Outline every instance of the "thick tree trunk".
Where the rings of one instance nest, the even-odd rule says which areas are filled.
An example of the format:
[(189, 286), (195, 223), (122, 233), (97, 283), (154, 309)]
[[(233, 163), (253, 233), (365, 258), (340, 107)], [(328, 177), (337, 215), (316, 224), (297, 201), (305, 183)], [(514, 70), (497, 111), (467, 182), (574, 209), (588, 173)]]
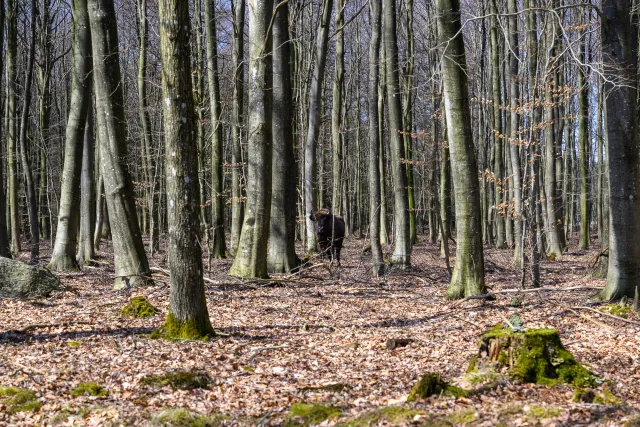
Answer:
[[(48, 268), (61, 271), (73, 270), (77, 268), (76, 252), (80, 217), (81, 212), (78, 208), (81, 202), (81, 194), (85, 195), (82, 199), (90, 196), (81, 192), (81, 180), (83, 161), (83, 147), (85, 143), (85, 127), (91, 128), (87, 124), (87, 116), (91, 105), (92, 71), (91, 57), (92, 53), (89, 20), (86, 0), (75, 0), (73, 4), (74, 34), (74, 42), (71, 101), (66, 133), (64, 161), (61, 184), (61, 195), (56, 236), (52, 257)], [(93, 145), (92, 134), (89, 143)]]
[(393, 264), (402, 268), (410, 266), (411, 262), (411, 252), (410, 227), (406, 168), (404, 163), (405, 159), (405, 151), (403, 133), (401, 98), (399, 94), (398, 57), (396, 7), (395, 0), (384, 0), (383, 28), (386, 60), (386, 81), (389, 117), (390, 147), (390, 156), (392, 172), (394, 201), (394, 251), (391, 260)]
[(446, 45), (442, 63), (445, 106), (455, 199), (457, 242), (455, 267), (447, 293), (447, 298), (458, 298), (486, 293), (484, 278), (484, 260), (482, 244), (478, 171), (473, 144), (466, 69), (465, 49), (461, 29), (460, 4), (458, 0), (436, 0), (438, 30), (441, 43)]
[(195, 339), (214, 334), (207, 310), (203, 277), (202, 252), (200, 244), (200, 197), (198, 173), (198, 155), (195, 117), (191, 80), (189, 3), (181, 0), (159, 0), (161, 58), (162, 62), (162, 82), (165, 142), (166, 152), (165, 169), (168, 210), (169, 242), (168, 246), (170, 277), (170, 308), (163, 330), (165, 337), (174, 338)]
[(217, 258), (226, 258), (226, 253), (224, 218), (223, 160), (222, 139), (222, 124), (220, 120), (221, 108), (218, 69), (218, 56), (215, 5), (215, 0), (205, 0), (205, 18), (207, 50), (207, 71), (211, 112), (212, 150), (212, 214), (213, 240), (212, 257)]
[(384, 263), (380, 238), (380, 227), (381, 219), (380, 210), (382, 206), (380, 179), (380, 137), (379, 126), (378, 84), (380, 72), (379, 57), (380, 52), (381, 0), (370, 0), (371, 38), (369, 46), (369, 72), (368, 95), (370, 102), (368, 102), (369, 130), (369, 185), (370, 197), (369, 204), (370, 220), (369, 233), (372, 257), (372, 272), (374, 276), (378, 276), (384, 271)]
[(229, 274), (238, 277), (253, 277), (264, 278), (268, 277), (267, 264), (267, 248), (271, 208), (272, 144), (272, 76), (271, 37), (268, 33), (269, 25), (273, 11), (273, 0), (249, 0), (249, 24), (251, 45), (250, 49), (249, 74), (249, 129), (247, 207), (237, 252)]
[(289, 6), (284, 4), (275, 11), (276, 15), (273, 26), (273, 105), (272, 128), (273, 154), (272, 163), (272, 191), (268, 257), (267, 261), (269, 273), (288, 273), (297, 267), (300, 261), (295, 252), (296, 199), (296, 166), (294, 150), (294, 135), (291, 128), (291, 124), (294, 120), (292, 90), (290, 70), (291, 54), (291, 47), (288, 24), (289, 18)]
[(322, 15), (317, 33), (316, 58), (309, 95), (308, 124), (305, 148), (304, 191), (305, 207), (305, 218), (307, 242), (307, 251), (311, 253), (316, 252), (316, 235), (314, 223), (311, 219), (312, 212), (316, 207), (316, 199), (314, 189), (314, 182), (317, 178), (316, 173), (316, 151), (321, 122), (320, 104), (324, 78), (331, 16), (333, 5), (333, 0), (324, 0)]
[(136, 210), (132, 184), (127, 165), (126, 124), (124, 111), (123, 92), (120, 70), (118, 38), (113, 0), (88, 0), (93, 56), (94, 79), (102, 175), (113, 241), (115, 260), (115, 288), (120, 289), (148, 284), (150, 280), (148, 261), (145, 253)]
[(244, 168), (242, 153), (242, 145), (244, 118), (243, 110), (244, 104), (244, 38), (245, 16), (245, 0), (232, 0), (233, 20), (233, 49), (232, 58), (234, 73), (234, 82), (232, 116), (232, 158), (231, 203), (232, 211), (231, 216), (230, 249), (234, 256), (237, 252), (244, 215), (245, 205), (243, 199), (243, 192), (241, 180)]
[(603, 58), (609, 70), (615, 70), (617, 79), (624, 78), (627, 84), (623, 85), (606, 84), (606, 107), (607, 151), (610, 206), (609, 235), (609, 261), (606, 287), (599, 295), (604, 300), (621, 299), (624, 295), (632, 299), (640, 282), (640, 246), (637, 239), (640, 234), (640, 165), (638, 128), (636, 115), (637, 111), (637, 98), (636, 79), (638, 42), (632, 34), (630, 23), (630, 5), (628, 0), (604, 0), (603, 5), (604, 22), (601, 28)]

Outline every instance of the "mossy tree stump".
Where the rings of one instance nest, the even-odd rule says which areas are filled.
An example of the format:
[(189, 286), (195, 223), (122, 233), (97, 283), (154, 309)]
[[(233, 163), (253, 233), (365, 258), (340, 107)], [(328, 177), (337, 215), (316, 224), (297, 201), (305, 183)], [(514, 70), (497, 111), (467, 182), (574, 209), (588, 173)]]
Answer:
[(482, 368), (491, 367), (499, 371), (505, 371), (512, 378), (521, 382), (545, 385), (552, 385), (563, 383), (581, 387), (595, 385), (595, 378), (590, 372), (574, 359), (573, 355), (563, 347), (558, 332), (553, 329), (534, 329), (521, 332), (516, 332), (498, 325), (481, 336), (479, 356), (472, 360), (469, 367), (469, 371), (474, 371)]

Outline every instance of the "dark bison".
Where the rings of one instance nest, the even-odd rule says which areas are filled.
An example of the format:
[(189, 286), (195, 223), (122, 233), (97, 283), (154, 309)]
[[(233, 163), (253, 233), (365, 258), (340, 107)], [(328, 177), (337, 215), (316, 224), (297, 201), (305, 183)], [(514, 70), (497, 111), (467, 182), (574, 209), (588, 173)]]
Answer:
[(331, 260), (332, 261), (336, 260), (340, 265), (340, 255), (345, 233), (345, 222), (342, 217), (333, 215), (328, 209), (322, 209), (317, 211), (313, 211), (309, 218), (315, 223), (315, 229), (320, 250), (323, 256), (328, 252)]

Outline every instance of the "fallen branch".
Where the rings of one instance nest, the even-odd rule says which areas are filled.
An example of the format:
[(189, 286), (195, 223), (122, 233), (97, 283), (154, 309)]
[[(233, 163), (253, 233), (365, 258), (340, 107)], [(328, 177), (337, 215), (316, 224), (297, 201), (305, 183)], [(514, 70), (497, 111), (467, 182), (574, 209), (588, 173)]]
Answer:
[(573, 313), (579, 317), (589, 321), (600, 327), (604, 328), (605, 329), (613, 329), (612, 327), (596, 320), (589, 316), (584, 315), (570, 308), (567, 308), (567, 310)]
[(251, 350), (251, 355), (249, 359), (250, 362), (260, 353), (264, 351), (282, 349), (290, 347), (287, 345), (281, 345), (279, 346), (269, 346), (265, 347), (255, 348)]
[(640, 326), (640, 322), (638, 322), (631, 320), (609, 313), (594, 309), (594, 308), (583, 306), (578, 306), (576, 307), (571, 307), (574, 309), (582, 309), (591, 311), (623, 322), (637, 326)]
[(494, 291), (481, 295), (467, 297), (463, 300), (486, 299), (490, 298), (495, 295), (503, 294), (518, 293), (550, 292), (558, 292), (580, 290), (602, 290), (604, 287), (586, 286), (574, 286), (576, 287), (560, 288), (546, 287), (526, 289), (509, 289), (498, 291)]

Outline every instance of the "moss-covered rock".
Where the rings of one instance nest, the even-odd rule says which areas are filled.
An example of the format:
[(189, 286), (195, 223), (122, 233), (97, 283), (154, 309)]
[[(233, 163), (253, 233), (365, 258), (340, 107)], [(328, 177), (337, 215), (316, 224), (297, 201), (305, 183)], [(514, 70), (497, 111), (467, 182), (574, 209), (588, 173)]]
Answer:
[(170, 312), (169, 312), (164, 324), (159, 328), (151, 333), (149, 337), (153, 339), (184, 340), (190, 340), (205, 341), (215, 336), (215, 332), (208, 323), (205, 325), (195, 319), (185, 322), (179, 320)]
[(223, 425), (223, 423), (229, 418), (221, 414), (205, 415), (182, 408), (170, 408), (164, 410), (155, 416), (151, 421), (152, 425), (168, 427), (215, 427)]
[(211, 379), (209, 375), (200, 371), (177, 371), (173, 372), (169, 372), (162, 375), (147, 375), (140, 380), (140, 384), (150, 386), (155, 386), (160, 387), (169, 386), (174, 390), (208, 389), (211, 382)]
[(37, 399), (36, 394), (32, 391), (28, 389), (16, 387), (0, 387), (0, 404), (7, 407), (6, 411), (9, 413), (26, 412), (31, 412), (39, 410), (42, 404)]
[(290, 408), (287, 418), (286, 426), (294, 426), (298, 425), (309, 426), (318, 424), (326, 420), (340, 417), (342, 414), (339, 408), (331, 406), (325, 406), (316, 404), (294, 403)]
[(518, 332), (503, 328), (500, 324), (481, 336), (479, 354), (478, 358), (474, 363), (474, 367), (478, 369), (482, 366), (489, 366), (499, 371), (505, 370), (509, 376), (521, 382), (548, 385), (564, 383), (580, 387), (595, 386), (595, 378), (590, 372), (574, 359), (571, 353), (562, 346), (558, 332), (553, 329), (535, 329)]
[(366, 427), (380, 424), (384, 422), (393, 425), (404, 425), (412, 422), (417, 417), (426, 417), (427, 413), (421, 411), (400, 406), (387, 406), (389, 407), (380, 408), (374, 411), (368, 412), (352, 420), (341, 422), (336, 425), (340, 427)]
[(407, 402), (411, 402), (420, 399), (424, 399), (433, 395), (438, 396), (442, 395), (456, 398), (465, 396), (469, 393), (462, 388), (454, 386), (442, 380), (439, 374), (435, 373), (425, 373), (421, 378), (413, 387), (407, 399)]
[(87, 383), (82, 383), (75, 387), (71, 391), (71, 395), (75, 397), (84, 396), (104, 397), (104, 396), (108, 395), (108, 390), (101, 386), (95, 382), (85, 382)]
[(120, 310), (119, 314), (126, 317), (141, 318), (146, 318), (155, 316), (159, 311), (159, 309), (151, 304), (146, 298), (139, 296), (135, 296)]

